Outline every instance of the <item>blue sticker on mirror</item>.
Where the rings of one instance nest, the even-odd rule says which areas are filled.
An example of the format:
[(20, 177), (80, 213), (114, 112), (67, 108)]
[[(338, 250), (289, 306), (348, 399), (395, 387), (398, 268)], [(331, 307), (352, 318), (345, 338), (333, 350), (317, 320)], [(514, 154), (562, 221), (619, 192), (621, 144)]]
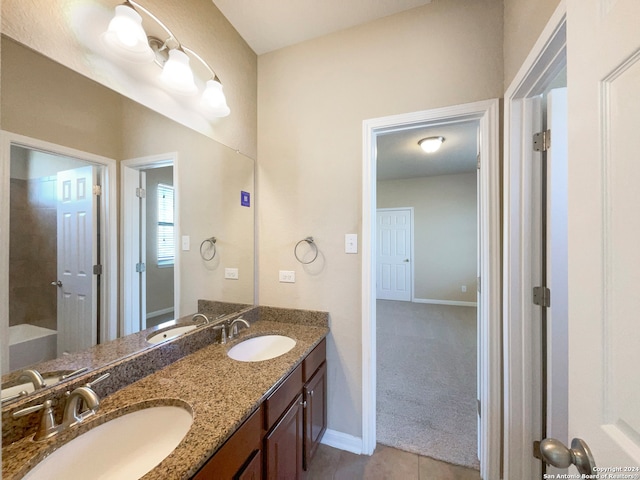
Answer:
[(241, 191), (241, 205), (246, 207), (250, 207), (250, 194), (249, 192)]

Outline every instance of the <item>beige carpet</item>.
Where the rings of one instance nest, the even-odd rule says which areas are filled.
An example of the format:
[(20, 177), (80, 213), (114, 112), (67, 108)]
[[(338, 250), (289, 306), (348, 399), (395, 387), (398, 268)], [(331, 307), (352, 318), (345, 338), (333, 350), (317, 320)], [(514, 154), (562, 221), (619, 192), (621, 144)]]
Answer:
[(477, 447), (476, 386), (476, 308), (377, 300), (377, 439), (379, 443), (451, 463), (478, 469)]

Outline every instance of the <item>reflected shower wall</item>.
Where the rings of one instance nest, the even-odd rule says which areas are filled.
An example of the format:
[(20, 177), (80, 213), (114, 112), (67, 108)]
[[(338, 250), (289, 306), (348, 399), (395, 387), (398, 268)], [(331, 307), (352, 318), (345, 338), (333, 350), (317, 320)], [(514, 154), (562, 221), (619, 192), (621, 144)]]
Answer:
[(21, 177), (20, 173), (12, 171), (10, 182), (10, 229), (9, 302), (9, 326), (29, 324), (53, 330), (57, 330), (57, 290), (49, 284), (57, 278), (56, 252), (57, 248), (56, 176), (48, 176), (30, 179)]

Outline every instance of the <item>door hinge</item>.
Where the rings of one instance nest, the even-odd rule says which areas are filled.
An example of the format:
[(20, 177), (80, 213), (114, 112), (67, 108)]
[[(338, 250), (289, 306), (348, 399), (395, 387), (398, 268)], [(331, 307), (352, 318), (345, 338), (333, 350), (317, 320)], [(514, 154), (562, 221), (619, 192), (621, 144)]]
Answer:
[(146, 267), (145, 263), (140, 262), (142, 263), (137, 263), (135, 268), (137, 273), (142, 273), (146, 271)]
[(146, 190), (142, 188), (136, 188), (136, 197), (141, 198), (145, 198), (146, 196)]
[(480, 399), (477, 399), (477, 414), (481, 419), (481, 403)]
[(477, 292), (480, 293), (482, 292), (481, 287), (481, 277), (478, 276), (477, 279)]
[(541, 456), (540, 446), (541, 442), (539, 441), (534, 441), (533, 444), (533, 454), (534, 458), (542, 460), (542, 454)]
[(480, 155), (478, 152), (477, 157), (477, 169), (479, 170), (481, 168), (480, 159)]
[(102, 275), (103, 271), (103, 266), (100, 264), (98, 264), (93, 266), (93, 274), (96, 275)]
[(545, 152), (550, 149), (551, 135), (551, 130), (545, 130), (547, 131), (540, 132), (533, 135), (533, 150), (537, 152)]
[(545, 307), (550, 307), (550, 289), (543, 286), (533, 287), (533, 303), (540, 306)]
[(93, 194), (97, 196), (101, 196), (102, 194), (102, 189), (101, 185), (93, 185)]

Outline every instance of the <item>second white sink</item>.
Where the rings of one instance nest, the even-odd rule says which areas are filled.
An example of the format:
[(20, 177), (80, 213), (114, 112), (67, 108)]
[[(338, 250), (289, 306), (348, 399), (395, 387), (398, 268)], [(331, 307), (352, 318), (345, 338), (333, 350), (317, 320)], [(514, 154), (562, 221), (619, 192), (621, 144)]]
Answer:
[(152, 344), (156, 344), (175, 338), (191, 331), (197, 328), (197, 325), (188, 325), (186, 326), (177, 326), (151, 335), (147, 338), (147, 342)]
[(290, 337), (279, 335), (263, 335), (245, 340), (231, 348), (227, 353), (229, 357), (235, 360), (247, 362), (253, 362), (262, 361), (274, 358), (284, 354), (291, 350), (295, 346), (296, 341)]

